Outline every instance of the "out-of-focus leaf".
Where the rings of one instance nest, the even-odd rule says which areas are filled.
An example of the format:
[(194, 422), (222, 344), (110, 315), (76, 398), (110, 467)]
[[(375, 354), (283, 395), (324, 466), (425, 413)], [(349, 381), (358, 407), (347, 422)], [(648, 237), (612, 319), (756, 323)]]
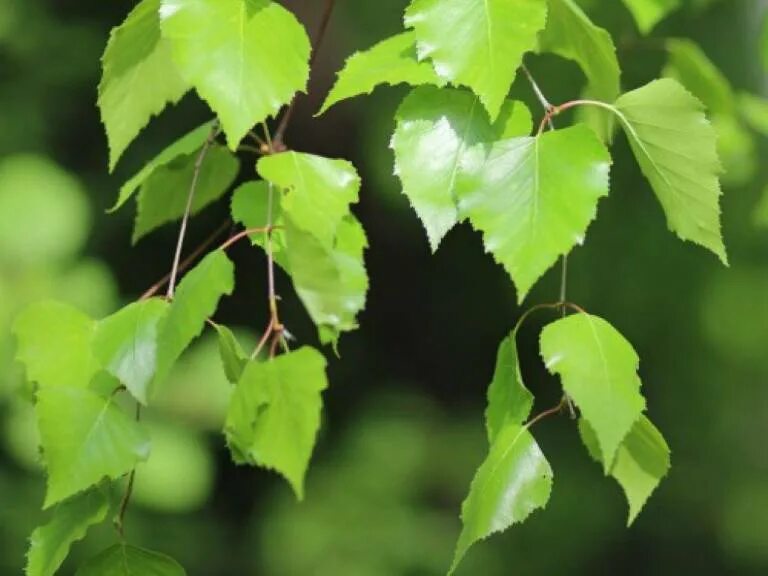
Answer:
[(83, 564), (77, 572), (75, 576), (186, 576), (185, 570), (174, 560), (168, 556), (140, 548), (134, 547), (123, 543), (115, 545)]

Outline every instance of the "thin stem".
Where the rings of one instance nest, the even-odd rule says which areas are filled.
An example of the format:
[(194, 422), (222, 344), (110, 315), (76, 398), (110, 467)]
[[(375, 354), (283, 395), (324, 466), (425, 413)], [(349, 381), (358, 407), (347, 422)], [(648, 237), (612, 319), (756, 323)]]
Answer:
[[(126, 490), (121, 501), (118, 514), (115, 520), (115, 526), (121, 538), (124, 538), (124, 523), (125, 517), (130, 500), (132, 496), (135, 481), (136, 469), (134, 466), (129, 475)], [(135, 420), (138, 422), (141, 418), (141, 404), (137, 402), (136, 405)]]
[(263, 155), (263, 147), (257, 147), (246, 144), (240, 144), (238, 147), (238, 151), (245, 152), (249, 152), (259, 156)]
[(525, 426), (528, 430), (529, 429), (536, 424), (542, 420), (550, 416), (561, 413), (565, 405), (564, 398), (554, 407), (544, 411), (531, 419)]
[(547, 112), (540, 124), (538, 134), (542, 133), (546, 124), (554, 117), (567, 110), (580, 106), (592, 106), (599, 107), (619, 115), (620, 119), (623, 117), (614, 106), (600, 101), (594, 100), (580, 99), (576, 100), (570, 101), (558, 106), (554, 106), (549, 110)]
[[(260, 233), (265, 233), (271, 230), (269, 227), (260, 227), (258, 228), (250, 228), (242, 231), (231, 237), (219, 247), (219, 250), (226, 250), (239, 241), (249, 236)], [(273, 229), (278, 227), (270, 227)]]
[(262, 337), (253, 352), (251, 356), (251, 360), (255, 360), (261, 352), (272, 334), (274, 330), (274, 324), (271, 319)]
[[(179, 264), (179, 272), (183, 272), (201, 255), (212, 245), (218, 237), (230, 227), (231, 221), (226, 221), (207, 238), (188, 256)], [(169, 272), (143, 293), (139, 300), (145, 300), (155, 295), (170, 279), (172, 273)]]
[(270, 315), (272, 327), (278, 331), (282, 331), (282, 326), (279, 320), (276, 293), (275, 288), (274, 257), (272, 239), (272, 227), (274, 196), (274, 187), (270, 181), (268, 196), (267, 223), (265, 235), (268, 266), (268, 292)]
[(202, 165), (208, 152), (220, 130), (218, 122), (215, 122), (206, 141), (201, 149), (195, 162), (193, 176), (188, 194), (185, 210), (180, 229), (175, 253), (168, 286), (167, 295), (168, 299), (173, 299), (185, 237), (192, 206), (201, 171)]
[[(325, 37), (335, 5), (335, 0), (325, 0), (325, 4), (318, 30), (315, 36), (313, 52), (310, 58), (310, 69), (313, 69), (321, 46)], [(275, 132), (274, 142), (277, 151), (284, 149), (284, 137), (296, 107), (296, 98), (294, 98), (282, 118)]]

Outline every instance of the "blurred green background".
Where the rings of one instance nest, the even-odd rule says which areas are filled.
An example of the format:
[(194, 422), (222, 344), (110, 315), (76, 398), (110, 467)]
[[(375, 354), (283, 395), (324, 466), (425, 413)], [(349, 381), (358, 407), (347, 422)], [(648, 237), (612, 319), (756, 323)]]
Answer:
[[(360, 330), (341, 339), (341, 360), (332, 360), (322, 435), (308, 478), (306, 503), (296, 504), (285, 483), (270, 473), (231, 465), (219, 431), (229, 392), (210, 334), (189, 351), (150, 417), (154, 453), (138, 470), (135, 498), (126, 522), (130, 540), (173, 555), (194, 575), (428, 576), (445, 573), (460, 528), (457, 511), (485, 451), (482, 412), (498, 344), (520, 315), (509, 278), (483, 251), (479, 236), (464, 225), (450, 234), (436, 256), (431, 256), (420, 224), (399, 191), (388, 143), (402, 89), (388, 89), (338, 106), (322, 118), (312, 118), (346, 56), (398, 30), (405, 0), (374, 2), (339, 0), (307, 97), (302, 97), (287, 140), (296, 149), (353, 159), (366, 182), (357, 211), (371, 238), (367, 260), (372, 286)], [(666, 230), (663, 215), (621, 136), (616, 139), (611, 197), (601, 203), (599, 219), (570, 261), (569, 299), (610, 320), (638, 349), (650, 413), (673, 449), (673, 468), (634, 525), (626, 530), (626, 506), (618, 486), (606, 479), (581, 446), (574, 422), (564, 418), (546, 420), (534, 430), (555, 471), (554, 495), (546, 511), (537, 513), (525, 524), (474, 548), (458, 573), (467, 575), (688, 574), (768, 574), (768, 200), (760, 201), (768, 176), (768, 141), (731, 113), (717, 117), (725, 165), (724, 230), (732, 265), (727, 270), (705, 251), (680, 242)], [(192, 96), (151, 124), (114, 175), (107, 174), (107, 148), (95, 104), (101, 54), (110, 28), (120, 23), (134, 3), (127, 0), (0, 0), (0, 575), (21, 573), (29, 532), (42, 521), (43, 478), (38, 462), (34, 419), (9, 330), (14, 315), (28, 302), (55, 296), (100, 317), (136, 297), (169, 269), (176, 227), (169, 226), (131, 247), (132, 206), (107, 216), (120, 184), (163, 146), (209, 116)], [(668, 58), (660, 37), (690, 37), (700, 44), (738, 92), (766, 93), (768, 43), (760, 43), (767, 1), (690, 1), (643, 40), (628, 13), (617, 0), (582, 1), (596, 22), (613, 32), (628, 89), (658, 77)], [(225, 303), (217, 319), (239, 326), (244, 339), (267, 322), (263, 256), (242, 245), (233, 251), (238, 267), (238, 292)], [(530, 56), (526, 62), (552, 101), (576, 98), (584, 81), (576, 65), (551, 57)], [(556, 403), (559, 385), (545, 374), (537, 355), (538, 325), (534, 321), (521, 333), (522, 363), (541, 409)], [(314, 342), (314, 331), (284, 278), (280, 279), (284, 318), (299, 341)], [(76, 547), (62, 573), (71, 574), (80, 561), (114, 541), (114, 531), (106, 525)], [(188, 246), (207, 236), (227, 217), (226, 201), (195, 218)], [(556, 300), (559, 271), (553, 271), (537, 286), (528, 303)], [(317, 0), (285, 2), (314, 30), (322, 5)], [(512, 90), (540, 114), (527, 86), (520, 78)]]

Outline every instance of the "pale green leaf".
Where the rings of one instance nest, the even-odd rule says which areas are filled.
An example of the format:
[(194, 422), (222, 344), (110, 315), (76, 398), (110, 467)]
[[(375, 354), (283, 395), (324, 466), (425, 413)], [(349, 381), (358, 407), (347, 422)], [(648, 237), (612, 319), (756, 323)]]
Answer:
[(44, 301), (32, 305), (23, 311), (16, 320), (13, 330), (17, 338), (17, 360), (25, 365), (28, 380), (42, 387), (77, 387), (86, 388), (100, 367), (97, 358), (92, 354), (91, 341), (96, 325), (95, 321), (75, 308), (67, 305), (51, 301)]
[(161, 0), (160, 14), (162, 34), (172, 44), (174, 60), (181, 74), (210, 106), (219, 118), (230, 148), (234, 150), (252, 127), (277, 113), (282, 106), (290, 102), (297, 92), (305, 89), (309, 74), (310, 43), (304, 28), (290, 12), (277, 3), (266, 0)]
[(718, 177), (722, 170), (716, 150), (716, 133), (702, 112), (702, 104), (673, 79), (661, 79), (623, 95), (616, 101), (615, 109), (628, 136), (631, 146), (643, 173), (649, 181), (665, 212), (669, 226), (682, 240), (690, 240), (710, 250), (727, 264), (727, 256), (721, 233), (719, 200), (721, 193)]
[(248, 357), (241, 346), (233, 332), (225, 326), (221, 325), (216, 325), (216, 329), (218, 334), (218, 343), (220, 356), (226, 377), (233, 385), (239, 381), (243, 371), (248, 362)]
[(88, 561), (81, 566), (75, 576), (185, 576), (186, 572), (176, 561), (165, 555), (122, 543), (114, 545)]
[(166, 148), (148, 163), (134, 176), (121, 187), (117, 201), (110, 211), (115, 211), (124, 205), (130, 198), (147, 180), (156, 170), (168, 164), (177, 158), (195, 153), (202, 147), (211, 134), (214, 126), (213, 122), (208, 122), (188, 133)]
[(492, 121), (496, 119), (510, 88), (524, 53), (537, 47), (537, 34), (546, 26), (547, 0), (413, 0), (405, 15), (405, 24), (416, 32), (419, 59), (430, 58), (438, 75), (452, 83), (467, 86), (479, 96)]
[(532, 126), (531, 114), (522, 102), (506, 101), (496, 122), (492, 126), (485, 111), (476, 96), (463, 90), (423, 87), (412, 91), (401, 104), (396, 115), (397, 124), (391, 143), (395, 156), (395, 172), (402, 182), (404, 194), (408, 197), (425, 228), (432, 250), (436, 250), (443, 237), (458, 222), (457, 196), (464, 174), (475, 171), (484, 158), (483, 150), (475, 145), (490, 143), (499, 139), (530, 134)]
[(318, 114), (322, 114), (335, 104), (343, 100), (363, 94), (369, 94), (378, 86), (382, 84), (396, 85), (404, 83), (413, 86), (428, 84), (440, 86), (446, 83), (435, 72), (430, 62), (418, 62), (416, 51), (416, 35), (412, 32), (404, 32), (380, 42), (368, 50), (356, 53), (347, 60), (344, 67), (338, 74), (337, 80)]
[(52, 517), (46, 524), (35, 529), (30, 538), (30, 547), (27, 555), (26, 576), (53, 576), (67, 557), (72, 544), (84, 538), (89, 528), (104, 521), (109, 511), (110, 505), (109, 494), (102, 486), (77, 495), (57, 506), (53, 511)]
[(564, 389), (579, 407), (583, 416), (596, 433), (606, 472), (614, 459), (617, 449), (640, 416), (645, 406), (645, 401), (640, 392), (641, 382), (637, 374), (639, 359), (631, 344), (614, 328), (601, 318), (583, 313), (579, 313), (564, 318), (546, 326), (542, 332), (540, 342), (541, 354), (547, 368), (551, 373), (560, 375)]
[[(269, 183), (262, 181), (252, 181), (243, 184), (237, 188), (233, 194), (231, 205), (231, 214), (234, 221), (243, 225), (246, 229), (265, 228), (268, 223), (280, 228), (272, 229), (271, 238), (272, 251), (274, 262), (287, 271), (287, 265), (285, 251), (285, 234), (283, 229), (284, 223), (280, 201), (283, 192), (273, 187), (271, 193)], [(266, 233), (256, 233), (249, 236), (252, 244), (266, 250), (267, 238)], [(270, 192), (273, 196), (270, 204)]]
[(669, 54), (669, 59), (662, 73), (667, 77), (676, 79), (707, 107), (708, 111), (714, 114), (733, 114), (735, 110), (735, 96), (728, 80), (696, 43), (688, 39), (666, 39), (666, 47)]
[(518, 290), (518, 300), (522, 301), (535, 282), (563, 255), (568, 254), (575, 245), (583, 243), (589, 223), (596, 217), (598, 200), (609, 192), (610, 155), (592, 130), (581, 124), (566, 129), (547, 132), (534, 137), (514, 138), (494, 144), (484, 165), (462, 188), (459, 203), (460, 214), (468, 216), (474, 228), (483, 232), (485, 247), (510, 274)]
[(130, 305), (98, 323), (93, 339), (93, 352), (100, 362), (102, 367), (117, 379), (140, 403), (147, 405), (148, 390), (157, 366), (159, 325), (168, 311), (167, 301), (157, 298), (137, 302)]
[[(623, 489), (629, 504), (628, 526), (632, 524), (650, 496), (667, 473), (670, 467), (670, 450), (662, 435), (646, 416), (641, 416), (619, 447), (614, 461), (608, 473), (616, 479)], [(585, 420), (581, 419), (578, 424), (581, 437), (591, 456), (598, 462), (602, 461), (597, 439), (594, 432)]]
[(160, 326), (156, 375), (147, 396), (149, 398), (154, 388), (164, 382), (173, 365), (190, 343), (201, 334), (206, 322), (214, 313), (222, 296), (231, 294), (234, 288), (234, 266), (223, 251), (214, 251), (206, 256), (197, 266), (187, 273), (178, 287), (168, 312)]
[[(142, 185), (138, 198), (138, 209), (133, 234), (134, 243), (153, 230), (165, 224), (183, 218), (198, 159), (197, 154), (178, 157), (162, 167), (157, 168)], [(239, 161), (230, 151), (221, 146), (213, 145), (208, 151), (201, 165), (192, 203), (190, 214), (195, 215), (222, 196), (234, 181), (239, 171)]]
[(340, 334), (357, 328), (357, 314), (364, 308), (369, 284), (364, 262), (364, 251), (367, 246), (366, 234), (361, 224), (350, 214), (341, 222), (333, 247), (328, 247), (313, 236), (294, 226), (289, 219), (286, 224), (287, 264), (296, 292), (319, 330), (321, 341), (325, 343), (336, 343)]
[(550, 497), (553, 475), (549, 464), (528, 429), (510, 422), (501, 428), (486, 459), (477, 471), (471, 485), (469, 494), (462, 506), (463, 529), (459, 538), (449, 574), (453, 573), (470, 547), (475, 543), (525, 520), (533, 511), (546, 505)]
[(764, 98), (750, 94), (743, 93), (738, 95), (737, 103), (740, 115), (751, 128), (764, 136), (768, 136), (768, 101)]
[(275, 470), (286, 478), (292, 487), (298, 499), (302, 500), (304, 493), (304, 480), (319, 429), (322, 404), (321, 392), (328, 386), (325, 371), (326, 361), (318, 351), (306, 347), (265, 362), (249, 362), (234, 393), (226, 420), (225, 431), (228, 443), (238, 461), (248, 463)]
[(330, 159), (318, 156), (291, 151), (262, 157), (257, 164), (257, 169), (260, 175), (277, 187), (285, 190), (285, 194), (280, 195), (282, 211), (289, 217), (295, 226), (313, 235), (326, 246), (331, 246), (339, 225), (344, 217), (349, 214), (350, 204), (357, 202), (360, 185), (360, 179), (353, 165), (345, 160)]
[(622, 0), (633, 16), (641, 32), (646, 34), (670, 13), (680, 7), (680, 0)]
[(149, 440), (140, 425), (116, 405), (112, 396), (105, 398), (87, 389), (79, 388), (58, 387), (40, 389), (36, 409), (44, 460), (48, 473), (48, 487), (44, 505), (44, 509), (96, 484), (104, 478), (116, 479), (130, 471), (138, 461), (146, 459), (149, 453)]
[[(620, 70), (615, 47), (610, 34), (604, 29), (595, 25), (587, 16), (574, 0), (549, 0), (549, 11), (547, 25), (540, 38), (540, 50), (554, 53), (564, 58), (575, 61), (582, 69), (588, 81), (584, 94), (584, 98), (594, 98), (612, 103), (620, 94)], [(610, 141), (613, 130), (613, 119), (605, 115), (587, 116), (587, 122), (596, 129), (604, 141)]]
[(161, 36), (159, 14), (160, 0), (143, 0), (132, 11), (124, 22), (113, 30), (102, 59), (103, 73), (99, 88), (98, 104), (108, 137), (110, 152), (110, 171), (114, 168), (122, 153), (153, 117), (161, 112), (168, 103), (176, 103), (190, 88), (179, 74), (172, 60), (169, 45)]
[(486, 427), (489, 441), (492, 445), (499, 433), (509, 423), (522, 425), (530, 414), (534, 401), (534, 397), (524, 384), (520, 368), (517, 345), (517, 329), (506, 338), (501, 343), (498, 350), (495, 370), (492, 381), (488, 389), (488, 405), (485, 413)]

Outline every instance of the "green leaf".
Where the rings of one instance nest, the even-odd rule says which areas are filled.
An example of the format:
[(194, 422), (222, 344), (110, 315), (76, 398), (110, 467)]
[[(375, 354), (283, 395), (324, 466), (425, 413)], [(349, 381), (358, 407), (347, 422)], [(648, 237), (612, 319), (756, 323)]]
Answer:
[(30, 538), (30, 547), (27, 555), (26, 576), (53, 576), (67, 557), (72, 544), (84, 538), (89, 528), (104, 521), (109, 511), (110, 505), (109, 494), (102, 486), (80, 494), (60, 504), (54, 509), (52, 517), (48, 523), (35, 529)]
[(114, 545), (82, 565), (77, 572), (75, 576), (185, 576), (186, 572), (177, 562), (168, 556), (144, 549), (135, 547), (123, 543)]
[(102, 60), (103, 73), (99, 88), (98, 104), (106, 130), (110, 149), (110, 171), (114, 168), (123, 152), (153, 117), (161, 112), (168, 103), (176, 103), (190, 88), (179, 74), (172, 60), (168, 43), (161, 38), (159, 20), (160, 0), (143, 0), (132, 11), (123, 24), (113, 29)]
[(546, 26), (547, 0), (413, 0), (405, 15), (405, 26), (413, 28), (416, 34), (419, 60), (430, 58), (438, 75), (448, 81), (469, 87), (479, 96), (492, 121), (496, 119), (510, 88), (524, 53), (537, 47), (537, 34)]
[(313, 235), (323, 244), (328, 246), (332, 244), (338, 227), (345, 216), (349, 214), (350, 204), (357, 202), (360, 185), (360, 179), (353, 165), (345, 160), (336, 160), (308, 154), (293, 152), (286, 152), (262, 157), (257, 164), (257, 170), (261, 176), (286, 192), (281, 198), (281, 210), (289, 217), (295, 226)]
[(641, 32), (645, 34), (651, 31), (659, 21), (663, 20), (669, 13), (680, 7), (680, 0), (622, 0), (634, 17)]
[(223, 251), (217, 250), (209, 254), (184, 277), (176, 292), (168, 312), (160, 327), (156, 376), (147, 395), (148, 399), (153, 389), (165, 380), (173, 365), (190, 343), (201, 334), (207, 320), (216, 311), (220, 298), (224, 295), (230, 295), (234, 288), (234, 268), (232, 263)]
[[(246, 229), (257, 228), (265, 228), (270, 221), (270, 183), (263, 181), (252, 181), (243, 184), (234, 191), (231, 206), (231, 214), (234, 221), (243, 225)], [(271, 232), (273, 260), (281, 267), (287, 271), (288, 267), (285, 252), (285, 236), (283, 228), (276, 228)], [(273, 226), (284, 227), (284, 222), (280, 202), (281, 192), (273, 189), (273, 196), (271, 210), (271, 222)], [(264, 233), (251, 234), (250, 239), (253, 245), (259, 246), (266, 251), (267, 237)]]
[(357, 314), (364, 308), (369, 284), (364, 262), (364, 251), (367, 246), (366, 234), (361, 224), (350, 214), (341, 222), (333, 247), (326, 246), (313, 236), (294, 226), (289, 219), (286, 224), (287, 262), (295, 290), (320, 332), (320, 338), (323, 343), (336, 343), (340, 333), (357, 329)]
[[(143, 184), (138, 199), (138, 209), (133, 234), (134, 243), (153, 230), (165, 224), (182, 218), (185, 212), (188, 197), (195, 172), (198, 154), (176, 157), (169, 163), (155, 170)], [(213, 145), (208, 151), (201, 166), (191, 208), (191, 215), (195, 215), (222, 196), (234, 181), (239, 171), (239, 160), (224, 147)]]
[[(659, 431), (646, 416), (641, 416), (619, 447), (614, 461), (610, 468), (609, 474), (615, 478), (625, 492), (629, 505), (628, 525), (632, 524), (650, 496), (667, 473), (670, 467), (670, 453), (668, 445)], [(587, 422), (582, 418), (579, 422), (580, 435), (592, 458), (602, 463), (597, 437)]]
[(219, 117), (230, 148), (234, 150), (252, 127), (277, 113), (282, 106), (290, 102), (296, 93), (305, 89), (309, 74), (310, 43), (304, 28), (288, 10), (270, 0), (162, 0), (160, 11), (162, 35), (172, 43), (174, 60), (183, 77), (191, 84)]
[(18, 340), (17, 360), (25, 365), (28, 380), (42, 387), (87, 387), (93, 377), (100, 368), (99, 364), (91, 349), (91, 340), (97, 323), (74, 307), (51, 301), (44, 301), (32, 305), (23, 311), (16, 320), (13, 330)]
[(494, 144), (482, 169), (463, 186), (459, 200), (460, 213), (468, 216), (473, 226), (483, 233), (485, 247), (510, 274), (518, 290), (518, 300), (522, 301), (535, 282), (563, 255), (568, 253), (577, 244), (583, 243), (588, 226), (596, 215), (598, 200), (609, 192), (610, 155), (592, 130), (581, 124), (566, 129), (547, 132), (534, 137), (514, 138)]
[(477, 97), (463, 90), (423, 87), (412, 91), (401, 104), (396, 115), (397, 124), (391, 143), (395, 156), (395, 172), (401, 180), (404, 193), (409, 199), (426, 229), (431, 248), (435, 251), (444, 236), (458, 222), (457, 195), (465, 173), (471, 173), (483, 159), (484, 153), (475, 145), (491, 143), (501, 138), (526, 135), (530, 133), (532, 126), (531, 114), (522, 102), (506, 101), (496, 122), (492, 126)]
[(668, 39), (665, 44), (670, 57), (662, 73), (664, 76), (675, 79), (679, 82), (706, 106), (709, 111), (714, 114), (735, 114), (735, 96), (728, 80), (696, 43), (688, 39)]
[(499, 345), (494, 375), (488, 390), (488, 404), (485, 414), (486, 426), (489, 442), (492, 445), (502, 429), (508, 424), (522, 425), (530, 414), (534, 401), (534, 397), (524, 384), (520, 368), (517, 345), (517, 328)]
[(135, 420), (127, 415), (115, 404), (112, 396), (105, 398), (87, 389), (62, 387), (40, 389), (36, 409), (43, 453), (48, 472), (48, 488), (44, 505), (44, 509), (96, 484), (104, 478), (116, 479), (130, 471), (138, 461), (147, 459), (149, 452), (149, 440), (143, 430)]
[(250, 463), (277, 471), (287, 479), (299, 500), (304, 498), (304, 480), (319, 429), (322, 404), (321, 393), (327, 386), (324, 357), (316, 350), (306, 347), (265, 362), (249, 362), (235, 391), (227, 416), (225, 428), (228, 443), (237, 461)]
[(669, 226), (682, 240), (690, 240), (712, 251), (727, 265), (727, 256), (721, 233), (719, 200), (721, 193), (718, 177), (721, 171), (716, 149), (716, 133), (702, 112), (702, 104), (673, 79), (661, 79), (623, 95), (616, 101), (615, 108), (643, 173), (649, 181), (665, 212)]
[(533, 511), (546, 505), (550, 497), (553, 475), (549, 464), (528, 429), (510, 422), (501, 428), (486, 459), (479, 468), (472, 482), (469, 494), (462, 506), (463, 528), (458, 542), (449, 574), (453, 573), (468, 550), (473, 544), (494, 534), (505, 530), (514, 524), (523, 522)]
[(762, 197), (755, 209), (753, 216), (753, 220), (758, 227), (764, 228), (768, 228), (768, 188), (763, 189)]
[(248, 362), (248, 357), (243, 350), (233, 332), (225, 326), (221, 325), (216, 325), (216, 329), (218, 334), (218, 342), (220, 355), (225, 374), (230, 383), (236, 384), (239, 381)]
[(318, 115), (322, 114), (335, 104), (343, 100), (363, 94), (370, 94), (378, 86), (382, 84), (396, 85), (404, 83), (413, 86), (428, 84), (440, 86), (446, 83), (435, 72), (430, 63), (418, 61), (416, 50), (416, 35), (412, 32), (404, 32), (380, 42), (368, 50), (356, 53), (347, 60), (344, 67), (338, 74), (337, 81), (328, 95)]
[(768, 101), (764, 98), (750, 94), (744, 93), (738, 95), (737, 103), (739, 112), (741, 117), (752, 129), (765, 136), (768, 136)]
[(148, 163), (133, 177), (121, 187), (117, 201), (109, 212), (114, 212), (125, 204), (130, 198), (152, 175), (155, 171), (180, 157), (193, 154), (201, 148), (212, 133), (214, 122), (208, 122), (188, 133), (169, 146)]
[[(576, 62), (584, 72), (588, 81), (583, 97), (612, 102), (620, 95), (620, 69), (613, 40), (608, 32), (592, 23), (580, 7), (572, 0), (549, 0), (549, 10), (547, 26), (540, 38), (540, 48)], [(598, 121), (590, 120), (590, 125), (594, 125), (603, 140), (610, 141), (613, 129), (612, 119), (601, 114)], [(605, 117), (611, 121), (606, 126)]]
[(167, 313), (169, 306), (164, 300), (158, 298), (133, 303), (100, 322), (93, 337), (93, 350), (104, 369), (118, 379), (139, 402), (146, 405), (148, 398), (148, 389), (157, 368), (159, 326)]
[(645, 401), (640, 392), (641, 382), (637, 374), (639, 359), (631, 344), (614, 328), (601, 318), (583, 313), (579, 313), (562, 319), (546, 326), (541, 335), (540, 344), (541, 354), (549, 372), (560, 375), (564, 389), (579, 407), (584, 418), (596, 432), (606, 473), (619, 446), (640, 416), (645, 406)]

